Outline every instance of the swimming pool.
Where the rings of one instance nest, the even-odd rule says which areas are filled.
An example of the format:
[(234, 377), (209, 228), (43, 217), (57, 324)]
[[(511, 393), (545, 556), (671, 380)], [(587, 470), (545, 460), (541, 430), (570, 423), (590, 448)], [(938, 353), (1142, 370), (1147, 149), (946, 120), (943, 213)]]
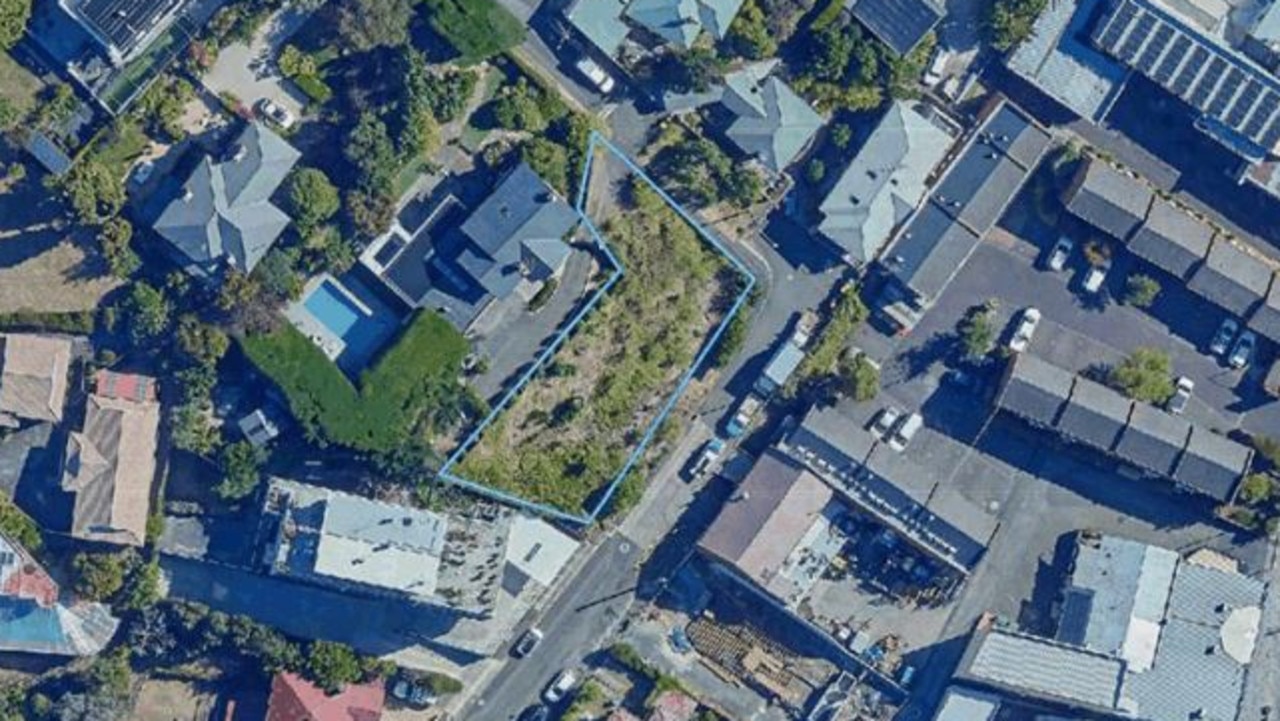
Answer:
[(317, 286), (305, 300), (304, 305), (308, 312), (338, 337), (349, 343), (348, 337), (360, 321), (369, 317), (368, 311), (360, 307), (330, 280), (325, 280)]
[[(357, 377), (378, 352), (395, 334), (401, 317), (354, 277), (335, 278), (326, 276), (305, 295), (298, 310), (304, 316), (310, 316), (310, 324), (321, 326), (341, 344), (340, 349), (326, 352), (350, 377)], [(299, 328), (310, 335), (304, 322)], [(322, 339), (313, 338), (324, 349)]]

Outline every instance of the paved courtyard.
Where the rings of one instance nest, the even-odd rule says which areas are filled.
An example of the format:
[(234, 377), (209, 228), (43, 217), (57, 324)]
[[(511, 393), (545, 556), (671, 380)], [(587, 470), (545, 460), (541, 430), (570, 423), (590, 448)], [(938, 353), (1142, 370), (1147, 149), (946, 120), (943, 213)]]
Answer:
[(281, 49), (292, 35), (305, 23), (312, 12), (296, 4), (288, 6), (272, 15), (255, 34), (250, 44), (235, 42), (222, 49), (214, 65), (204, 76), (203, 83), (217, 94), (230, 93), (247, 105), (254, 106), (262, 99), (270, 99), (300, 118), (308, 99), (295, 85), (280, 74), (274, 62)]

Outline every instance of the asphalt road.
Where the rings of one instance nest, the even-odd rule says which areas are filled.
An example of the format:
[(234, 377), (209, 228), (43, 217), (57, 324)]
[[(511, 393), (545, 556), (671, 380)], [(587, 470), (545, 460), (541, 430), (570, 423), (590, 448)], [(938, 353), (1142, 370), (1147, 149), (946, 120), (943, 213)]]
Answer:
[(568, 582), (536, 625), (544, 634), (544, 640), (530, 655), (522, 659), (509, 661), (490, 682), (484, 694), (478, 696), (458, 713), (459, 718), (513, 719), (525, 708), (539, 702), (541, 693), (560, 670), (580, 665), (585, 655), (596, 649), (610, 633), (615, 624), (622, 619), (633, 598), (638, 575), (639, 552), (634, 543), (619, 534), (613, 534), (600, 545), (575, 577)]

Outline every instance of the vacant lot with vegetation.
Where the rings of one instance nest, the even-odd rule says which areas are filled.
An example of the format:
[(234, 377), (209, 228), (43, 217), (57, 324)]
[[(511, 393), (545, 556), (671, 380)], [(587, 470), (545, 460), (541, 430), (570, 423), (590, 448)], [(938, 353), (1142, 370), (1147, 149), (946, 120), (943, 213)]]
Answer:
[(626, 209), (605, 224), (603, 233), (627, 272), (576, 333), (466, 455), (456, 472), (465, 478), (576, 514), (591, 510), (598, 493), (612, 480), (656, 416), (682, 374), (690, 367), (710, 330), (720, 322), (739, 286), (731, 268), (647, 186), (634, 182)]
[(455, 418), (458, 410), (470, 401), (458, 379), (468, 348), (466, 340), (435, 312), (422, 312), (406, 329), (399, 340), (362, 376), (358, 389), (308, 338), (288, 324), (271, 333), (248, 335), (240, 342), (248, 357), (284, 391), (294, 415), (311, 437), (366, 451), (390, 452), (406, 442), (414, 432), (431, 429), (438, 420)]

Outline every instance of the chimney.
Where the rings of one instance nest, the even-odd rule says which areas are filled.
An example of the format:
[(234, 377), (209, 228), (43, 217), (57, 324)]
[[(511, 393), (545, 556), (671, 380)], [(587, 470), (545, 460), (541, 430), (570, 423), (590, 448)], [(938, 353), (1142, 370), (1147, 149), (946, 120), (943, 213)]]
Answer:
[(247, 154), (247, 148), (242, 144), (237, 144), (235, 147), (234, 153), (232, 158), (233, 162), (239, 163), (244, 160)]
[(188, 187), (184, 187), (182, 198), (183, 203), (189, 202), (193, 199), (194, 195), (193, 191)]

